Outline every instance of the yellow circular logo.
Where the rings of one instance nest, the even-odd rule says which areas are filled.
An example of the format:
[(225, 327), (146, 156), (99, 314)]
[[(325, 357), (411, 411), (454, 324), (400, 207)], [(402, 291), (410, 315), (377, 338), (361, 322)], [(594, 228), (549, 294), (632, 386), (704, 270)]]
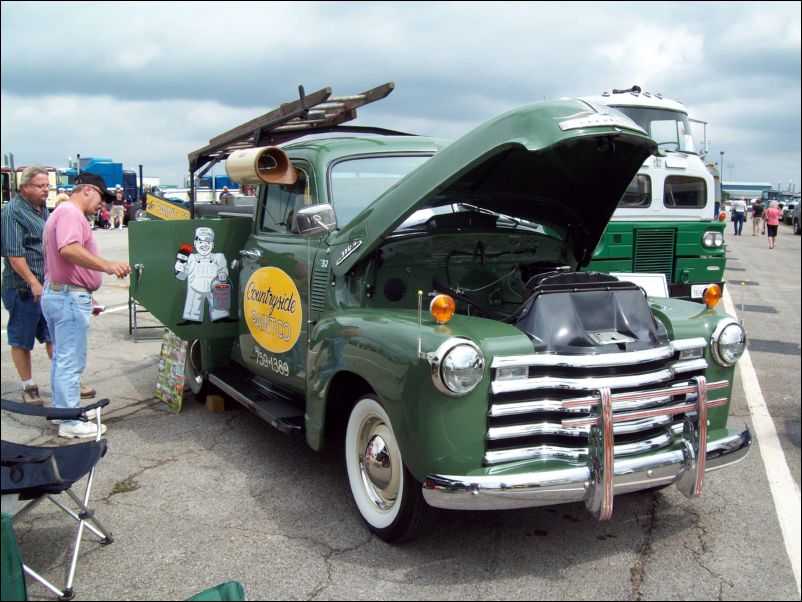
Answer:
[(286, 352), (294, 346), (300, 334), (302, 321), (302, 314), (300, 294), (293, 280), (283, 271), (274, 267), (266, 267), (258, 270), (250, 277), (245, 288), (243, 307), (244, 314), (250, 333), (259, 344), (269, 351), (276, 353)]

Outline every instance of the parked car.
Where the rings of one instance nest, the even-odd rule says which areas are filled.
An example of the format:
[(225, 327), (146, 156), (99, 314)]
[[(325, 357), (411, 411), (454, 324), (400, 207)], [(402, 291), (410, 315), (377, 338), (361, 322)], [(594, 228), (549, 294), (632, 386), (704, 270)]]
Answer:
[(782, 220), (785, 224), (792, 225), (792, 218), (793, 212), (795, 208), (798, 203), (794, 202), (790, 202), (783, 208), (783, 213)]

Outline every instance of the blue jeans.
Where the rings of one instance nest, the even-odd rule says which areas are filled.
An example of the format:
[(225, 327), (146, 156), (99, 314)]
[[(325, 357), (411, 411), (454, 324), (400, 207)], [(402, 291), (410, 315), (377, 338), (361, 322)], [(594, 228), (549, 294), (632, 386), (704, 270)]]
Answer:
[(743, 226), (745, 219), (745, 213), (737, 212), (733, 215), (735, 215), (734, 227), (734, 231), (735, 235), (742, 235)]
[[(92, 296), (89, 292), (54, 292), (46, 284), (41, 301), (42, 310), (47, 321), (53, 343), (53, 356), (51, 366), (51, 387), (53, 398), (53, 408), (76, 408), (80, 406), (80, 379), (86, 364), (89, 325), (93, 307)], [(78, 421), (63, 421), (62, 424), (73, 425)]]

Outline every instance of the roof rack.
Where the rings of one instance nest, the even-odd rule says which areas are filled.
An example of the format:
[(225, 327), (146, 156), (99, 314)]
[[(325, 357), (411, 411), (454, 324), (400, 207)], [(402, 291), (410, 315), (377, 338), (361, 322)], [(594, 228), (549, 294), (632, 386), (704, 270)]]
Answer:
[[(387, 97), (395, 88), (394, 83), (389, 82), (358, 94), (350, 96), (331, 97), (332, 87), (327, 87), (306, 96), (303, 86), (299, 86), (299, 99), (282, 105), (278, 108), (211, 139), (208, 145), (188, 154), (189, 170), (192, 175), (200, 171), (199, 175), (206, 173), (215, 163), (228, 157), (230, 153), (240, 149), (280, 144), (309, 134), (333, 131), (341, 124), (357, 118), (357, 108)], [(376, 130), (388, 133), (396, 133), (383, 130)]]

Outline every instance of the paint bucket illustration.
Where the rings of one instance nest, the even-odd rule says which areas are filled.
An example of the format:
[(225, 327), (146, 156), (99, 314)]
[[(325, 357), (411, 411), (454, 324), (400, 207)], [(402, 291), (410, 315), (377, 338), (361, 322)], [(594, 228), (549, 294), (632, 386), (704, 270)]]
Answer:
[(219, 310), (230, 311), (231, 303), (231, 284), (229, 280), (214, 283), (212, 290), (212, 304), (214, 310)]

